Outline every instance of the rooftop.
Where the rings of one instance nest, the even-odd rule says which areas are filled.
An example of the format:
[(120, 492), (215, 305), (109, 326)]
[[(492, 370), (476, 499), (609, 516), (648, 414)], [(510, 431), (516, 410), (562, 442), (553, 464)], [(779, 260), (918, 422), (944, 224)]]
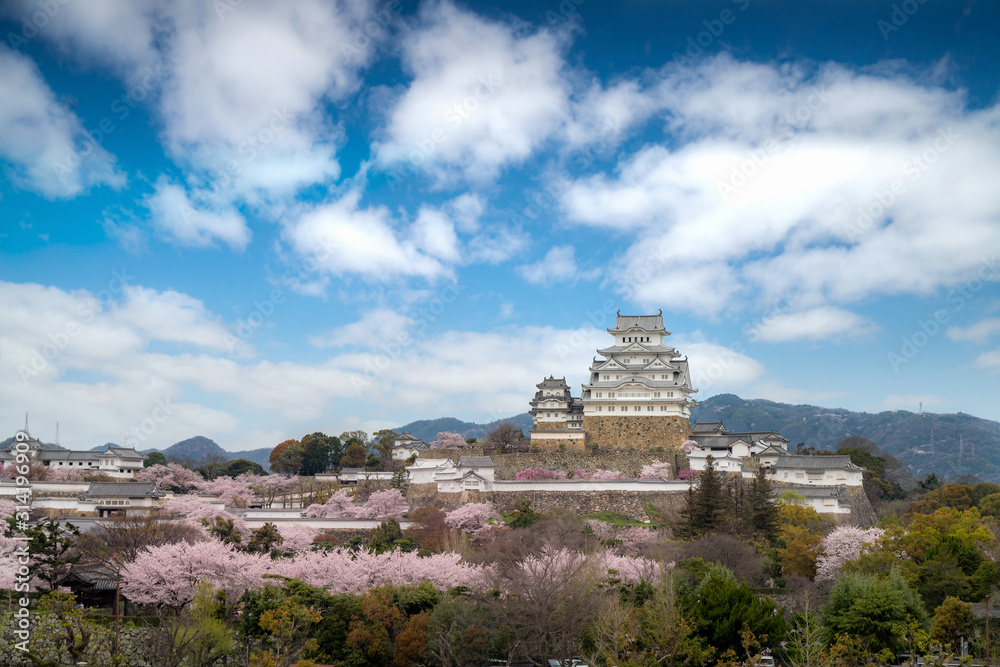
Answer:
[(152, 482), (92, 482), (88, 490), (81, 495), (88, 497), (124, 497), (128, 498), (149, 497), (162, 497), (164, 494), (156, 489), (156, 484)]
[(622, 315), (618, 310), (615, 327), (608, 330), (611, 333), (622, 333), (634, 329), (639, 329), (643, 331), (670, 334), (665, 329), (663, 324), (662, 311), (655, 315)]

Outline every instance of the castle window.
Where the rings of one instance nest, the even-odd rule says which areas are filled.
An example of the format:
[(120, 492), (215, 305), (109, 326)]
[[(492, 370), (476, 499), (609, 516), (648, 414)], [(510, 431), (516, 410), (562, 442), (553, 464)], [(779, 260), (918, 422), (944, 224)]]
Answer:
[(674, 395), (674, 392), (670, 391), (668, 392), (667, 393), (667, 397), (671, 397), (671, 399)]
[(615, 406), (613, 405), (611, 406), (609, 406), (609, 411), (615, 411)]
[(598, 406), (598, 410), (599, 412), (603, 411), (603, 406)]
[(651, 405), (647, 407), (647, 411), (652, 412), (653, 410), (653, 405), (652, 407)]

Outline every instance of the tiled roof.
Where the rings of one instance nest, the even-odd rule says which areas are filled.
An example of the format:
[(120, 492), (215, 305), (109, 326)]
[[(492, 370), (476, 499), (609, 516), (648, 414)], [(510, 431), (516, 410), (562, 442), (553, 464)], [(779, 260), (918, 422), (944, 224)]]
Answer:
[(779, 457), (773, 465), (774, 468), (820, 470), (840, 469), (845, 470), (865, 470), (850, 461), (850, 457), (846, 455), (838, 456), (819, 456), (791, 455)]
[(487, 456), (472, 456), (468, 457), (459, 457), (459, 467), (496, 467), (491, 458)]
[(656, 315), (624, 315), (618, 314), (616, 319), (615, 328), (608, 330), (611, 332), (623, 332), (633, 328), (639, 328), (645, 331), (653, 331), (667, 333), (664, 328), (662, 318), (662, 311)]
[(716, 421), (714, 422), (697, 422), (691, 426), (692, 433), (726, 432), (722, 421)]
[(364, 472), (366, 470), (363, 468), (341, 468), (340, 473), (343, 474), (359, 474)]
[(157, 491), (155, 483), (151, 482), (92, 482), (88, 490), (81, 495), (88, 497), (126, 497), (130, 498), (145, 497), (163, 497), (163, 493)]
[(44, 450), (37, 453), (37, 459), (44, 461), (57, 461), (61, 460), (65, 461), (69, 460), (78, 461), (91, 461), (96, 462), (104, 452), (73, 451), (65, 450), (54, 451)]

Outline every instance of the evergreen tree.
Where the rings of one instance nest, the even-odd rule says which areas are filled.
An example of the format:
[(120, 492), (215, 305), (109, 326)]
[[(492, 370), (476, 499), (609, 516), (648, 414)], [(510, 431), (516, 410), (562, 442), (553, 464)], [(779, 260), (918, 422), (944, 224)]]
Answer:
[(766, 470), (763, 465), (758, 465), (755, 475), (751, 483), (749, 497), (749, 507), (751, 521), (754, 531), (772, 543), (779, 537), (779, 519), (778, 506), (772, 499), (773, 489), (772, 481), (767, 477)]
[(714, 459), (710, 454), (706, 459), (706, 468), (699, 474), (697, 487), (689, 491), (686, 506), (684, 510), (685, 524), (680, 527), (680, 534), (684, 537), (697, 537), (704, 534), (719, 530), (725, 523), (728, 504), (721, 474), (716, 470)]
[(70, 523), (63, 527), (57, 519), (51, 518), (46, 522), (28, 528), (23, 532), (28, 541), (28, 549), (31, 555), (31, 562), (28, 567), (30, 574), (46, 584), (39, 587), (47, 591), (54, 591), (57, 586), (56, 582), (69, 572), (82, 556), (73, 549), (75, 540), (80, 534), (79, 528)]

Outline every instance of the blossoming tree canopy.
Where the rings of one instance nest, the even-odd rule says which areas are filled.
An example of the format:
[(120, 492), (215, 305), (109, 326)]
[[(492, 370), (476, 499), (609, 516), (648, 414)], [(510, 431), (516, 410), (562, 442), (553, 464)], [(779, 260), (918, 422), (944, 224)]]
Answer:
[(355, 503), (351, 494), (347, 489), (340, 489), (329, 498), (326, 503), (310, 505), (305, 511), (306, 515), (311, 517), (332, 518), (400, 518), (409, 510), (409, 504), (398, 489), (391, 489), (372, 493), (364, 504)]
[(476, 538), (480, 537), (501, 525), (502, 521), (500, 516), (490, 503), (468, 503), (446, 514), (445, 523), (448, 527)]

